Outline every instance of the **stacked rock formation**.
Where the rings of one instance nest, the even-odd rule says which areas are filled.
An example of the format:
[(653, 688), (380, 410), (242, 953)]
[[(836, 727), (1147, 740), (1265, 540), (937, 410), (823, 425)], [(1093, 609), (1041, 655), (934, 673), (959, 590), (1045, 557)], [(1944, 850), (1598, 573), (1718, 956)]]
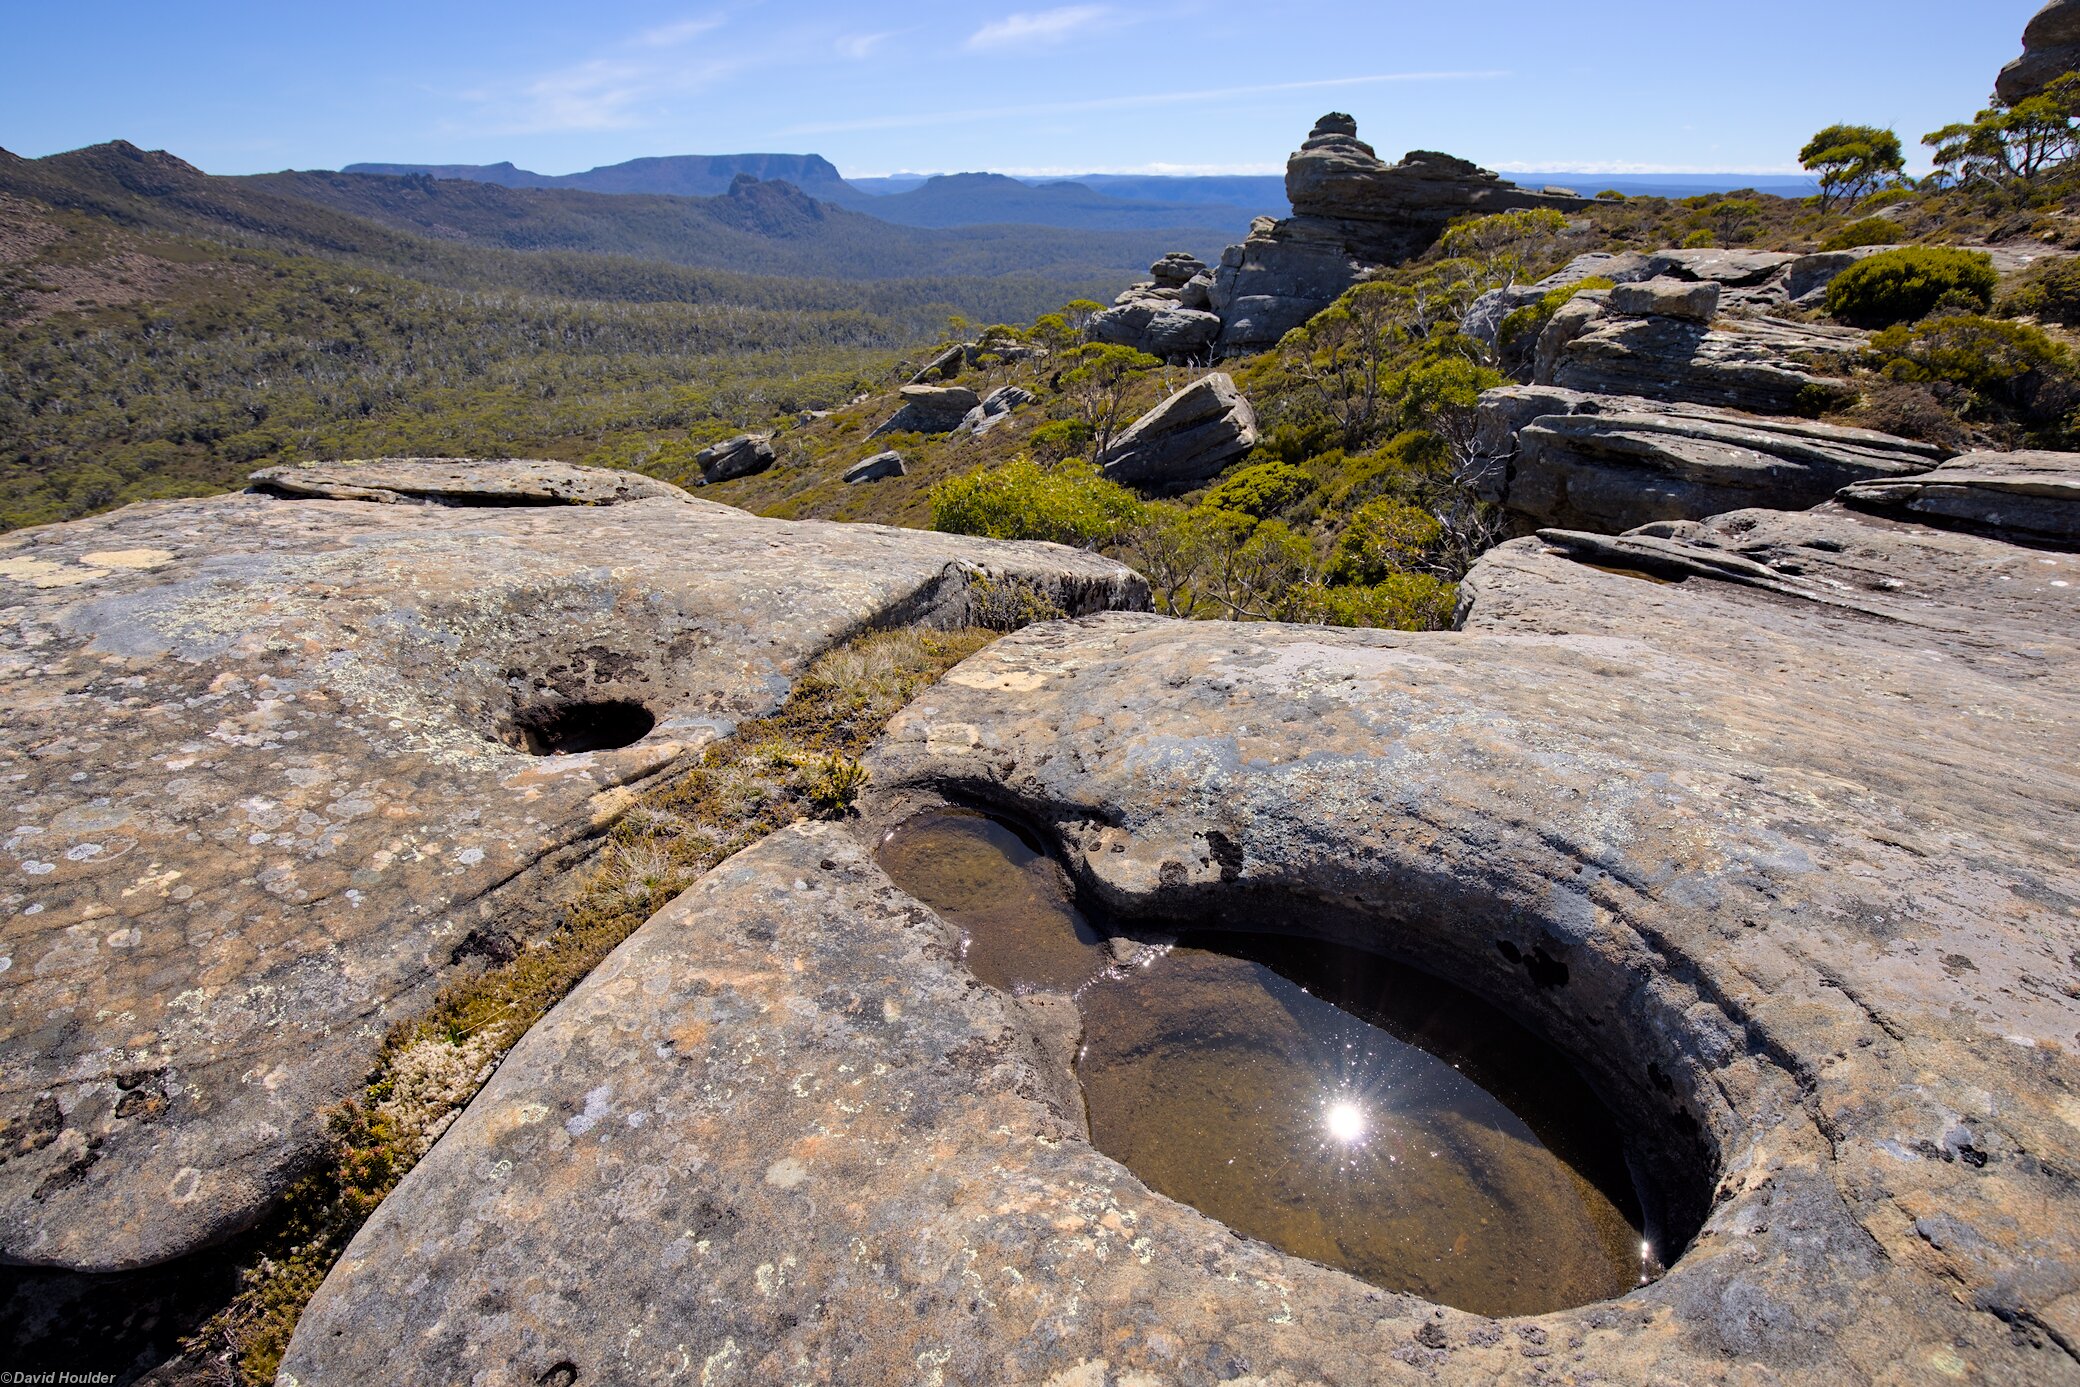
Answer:
[(2054, 79), (2080, 69), (2080, 0), (2051, 0), (2030, 21), (2023, 34), (2024, 53), (2004, 67), (1995, 83), (1998, 99), (2012, 105), (2042, 92)]
[(1854, 482), (1884, 482), (1927, 471), (1951, 456), (1946, 449), (1881, 433), (1802, 420), (1764, 417), (1724, 409), (1531, 385), (1491, 391), (1482, 396), (1476, 445), (1487, 462), (1477, 478), (1483, 493), (1525, 527), (1556, 526), (1615, 533), (1655, 521), (1690, 520), (1746, 507), (1802, 508), (1817, 505)]
[(1212, 278), (1205, 264), (1186, 252), (1171, 252), (1150, 267), (1151, 280), (1131, 286), (1117, 297), (1113, 307), (1093, 318), (1089, 332), (1096, 341), (1130, 345), (1169, 361), (1189, 361), (1204, 357), (1221, 332), (1221, 318), (1209, 311)]
[(1223, 321), (1217, 349), (1229, 353), (1266, 348), (1335, 300), (1370, 268), (1401, 263), (1426, 251), (1454, 218), (1526, 208), (1583, 209), (1589, 199), (1522, 189), (1462, 159), (1427, 151), (1413, 151), (1396, 164), (1385, 163), (1356, 134), (1356, 124), (1347, 114), (1324, 115), (1289, 162), (1285, 182), (1295, 216), (1282, 221), (1259, 220), (1246, 241), (1225, 250), (1210, 291), (1211, 308)]
[(631, 785), (669, 770), (741, 719), (771, 711), (818, 654), (877, 624), (971, 625), (982, 600), (978, 576), (1025, 580), (1067, 611), (1146, 606), (1146, 584), (1121, 565), (1081, 551), (866, 526), (768, 521), (633, 475), (548, 464), (387, 461), (262, 472), (254, 494), (148, 504), (0, 538), (0, 695), (10, 727), (0, 751), (12, 818), (0, 857), (0, 1262), (94, 1270), (142, 1267), (182, 1256), (251, 1226), (323, 1146), (320, 1111), (358, 1089), (390, 1023), (417, 1014), (449, 977), (522, 950), (555, 909), (553, 883), (628, 806)]
[[(445, 1138), (370, 1219), (301, 1320), (282, 1377), (307, 1387), (374, 1381), (854, 1380), (1056, 1384), (1410, 1382), (2072, 1382), (2080, 1350), (2080, 1194), (2061, 1156), (2076, 1140), (2080, 795), (2071, 742), (2080, 707), (2080, 561), (2070, 552), (1829, 506), (1808, 512), (1746, 511), (1610, 537), (1555, 531), (1492, 550), (1469, 576), (1462, 632), (1436, 635), (1111, 617), (1031, 628), (972, 658), (893, 724), (869, 759), (877, 795), (858, 837), (833, 824), (790, 828), (723, 865), (640, 931), (526, 1038)], [(868, 848), (884, 815), (938, 796), (1017, 815), (1056, 845), (1077, 879), (1131, 927), (1304, 932), (1410, 960), (1492, 1000), (1583, 1067), (1697, 1232), (1657, 1281), (1601, 1305), (1499, 1320), (1443, 1308), (1275, 1251), (1151, 1190), (1084, 1140), (1032, 1006), (974, 983), (955, 932), (876, 869)], [(2029, 463), (2040, 493), (2080, 476), (2072, 456)]]

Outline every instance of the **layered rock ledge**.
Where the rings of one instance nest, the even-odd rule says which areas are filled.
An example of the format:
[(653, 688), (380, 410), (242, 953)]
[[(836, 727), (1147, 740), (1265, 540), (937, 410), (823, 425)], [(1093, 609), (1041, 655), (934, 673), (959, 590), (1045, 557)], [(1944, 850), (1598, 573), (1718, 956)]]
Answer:
[[(1146, 606), (1146, 584), (1120, 565), (1079, 551), (866, 526), (767, 521), (626, 475), (535, 463), (517, 484), (508, 469), (445, 462), (264, 473), (306, 495), (468, 496), (467, 507), (245, 495), (144, 505), (0, 539), (0, 693), (11, 718), (0, 761), (11, 795), (0, 891), (0, 1259), (97, 1271), (152, 1264), (197, 1249), (251, 1224), (316, 1150), (319, 1109), (358, 1087), (389, 1023), (414, 1014), (448, 976), (523, 948), (555, 877), (623, 812), (630, 790), (744, 719), (774, 709), (817, 654), (878, 625), (969, 623), (977, 574), (1028, 582), (1070, 611)], [(571, 496), (620, 498), (614, 505), (563, 505)]]
[(283, 1381), (786, 1381), (801, 1378), (1054, 1384), (1418, 1382), (2070, 1381), (2080, 1368), (2080, 1196), (2064, 1155), (2080, 1137), (2080, 973), (2080, 781), (2070, 755), (2080, 711), (2080, 559), (1829, 507), (1806, 513), (1747, 511), (1620, 538), (1521, 539), (1489, 554), (1470, 577), (1464, 631), (1426, 636), (1111, 616), (1030, 628), (965, 663), (896, 721), (871, 761), (885, 803), (940, 795), (1018, 815), (1051, 836), (1076, 874), (1125, 920), (1291, 931), (1360, 944), (1416, 962), (1497, 1002), (1572, 1055), (1635, 1134), (1659, 1187), (1703, 1227), (1663, 1278), (1615, 1302), (1501, 1322), (1419, 1303), (1234, 1236), (1093, 1152), (1047, 1100), (1054, 1090), (1018, 1010), (963, 973), (950, 929), (890, 885), (835, 828), (794, 828), (722, 866), (639, 932), (540, 1026), (360, 1234), (298, 1328)]
[(1806, 420), (1760, 417), (1708, 406), (1660, 403), (1633, 397), (1595, 395), (1549, 387), (1516, 386), (1486, 392), (1480, 400), (1477, 445), (1484, 460), (1478, 472), (1485, 494), (1521, 526), (1562, 526), (1615, 533), (1660, 520), (1687, 520), (1748, 507), (1795, 509), (1817, 505), (1852, 483), (1889, 481), (1933, 469), (1952, 455), (1947, 449), (1887, 434)]

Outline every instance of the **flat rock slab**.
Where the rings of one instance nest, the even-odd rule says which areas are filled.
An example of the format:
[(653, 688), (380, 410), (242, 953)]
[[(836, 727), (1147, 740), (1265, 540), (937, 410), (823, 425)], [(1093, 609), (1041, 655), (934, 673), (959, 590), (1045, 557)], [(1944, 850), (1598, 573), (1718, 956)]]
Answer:
[[(318, 1109), (355, 1091), (389, 1023), (414, 1014), (448, 976), (522, 946), (555, 872), (614, 821), (635, 782), (663, 771), (740, 719), (774, 709), (809, 662), (842, 639), (879, 625), (968, 623), (973, 574), (1029, 580), (1069, 611), (1145, 605), (1145, 584), (1120, 565), (1080, 551), (864, 526), (766, 521), (722, 505), (661, 498), (597, 507), (447, 508), (244, 496), (143, 505), (0, 540), (0, 693), (10, 725), (0, 756), (10, 815), (0, 857), (0, 1258), (98, 1271), (160, 1262), (249, 1226), (315, 1150)], [(656, 728), (624, 748), (537, 757), (522, 750), (554, 714), (585, 705), (638, 709)]]
[(1465, 632), (1419, 635), (1114, 616), (1030, 628), (966, 662), (898, 718), (871, 759), (882, 806), (940, 793), (1026, 818), (1121, 918), (1314, 933), (1398, 954), (1485, 995), (1574, 1055), (1633, 1132), (1669, 1203), (1703, 1228), (1664, 1278), (1617, 1301), (1505, 1322), (1427, 1306), (1231, 1235), (1093, 1152), (1045, 1098), (1033, 1040), (1011, 1003), (963, 975), (951, 931), (889, 884), (835, 828), (793, 828), (723, 865), (642, 930), (521, 1043), (483, 1094), (366, 1225), (299, 1325), (283, 1382), (913, 1381), (1054, 1384), (1592, 1381), (1655, 1383), (2073, 1381), (2080, 1334), (2080, 1198), (2064, 1157), (2078, 1138), (2080, 783), (2070, 753), (2080, 705), (2080, 601), (2070, 557), (1833, 510), (1744, 513), (1626, 536), (1676, 567), (1581, 563), (1536, 538), (1504, 545), (1474, 570)]
[(1550, 387), (1516, 386), (1485, 392), (1480, 403), (1478, 446), (1488, 462), (1483, 473), (1485, 493), (1520, 522), (1615, 533), (1660, 520), (1694, 520), (1742, 508), (1803, 509), (1822, 503), (1851, 482), (1889, 481), (1935, 468), (1951, 455), (1944, 448), (1895, 436), (1806, 420), (1760, 417), (1712, 407), (1587, 394)]
[(1916, 477), (1865, 481), (1848, 486), (1841, 493), (1843, 500), (1857, 507), (1898, 514), (1939, 524), (1961, 526), (2027, 542), (2055, 543), (2068, 547), (2080, 544), (2080, 454), (2026, 451), (2005, 453), (1982, 452), (1964, 455)]
[(473, 506), (609, 505), (642, 499), (690, 499), (681, 488), (642, 475), (550, 461), (437, 458), (385, 458), (359, 461), (302, 463), (263, 469), (250, 475), (254, 490), (291, 499), (326, 499)]
[[(1731, 408), (1758, 414), (1797, 414), (1807, 405), (1807, 392), (1815, 387), (1838, 388), (1850, 361), (1869, 339), (1855, 329), (1769, 318), (1725, 319), (1713, 326), (1671, 317), (1592, 316), (1577, 319), (1563, 310), (1540, 340), (1541, 372), (1534, 382), (1590, 393), (1626, 395)], [(1547, 341), (1567, 318), (1566, 341)]]

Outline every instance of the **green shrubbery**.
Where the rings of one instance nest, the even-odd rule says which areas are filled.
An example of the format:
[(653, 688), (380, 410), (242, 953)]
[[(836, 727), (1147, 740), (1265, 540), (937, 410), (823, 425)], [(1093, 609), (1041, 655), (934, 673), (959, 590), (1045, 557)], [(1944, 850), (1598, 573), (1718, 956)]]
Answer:
[(1942, 306), (1990, 308), (1998, 278), (1988, 255), (1946, 247), (1908, 247), (1872, 255), (1841, 273), (1828, 287), (1824, 306), (1830, 315), (1858, 326), (1883, 327), (1919, 320)]
[(1973, 314), (1942, 314), (1912, 325), (1896, 325), (1875, 335), (1868, 348), (1871, 362), (1891, 381), (1935, 384), (1939, 398), (1946, 392), (1964, 397), (1951, 402), (1961, 415), (1986, 417), (2010, 414), (2025, 424), (2044, 425), (2062, 418), (2080, 397), (2074, 380), (2072, 354), (2037, 328)]
[(1044, 459), (1056, 461), (1069, 457), (1086, 455), (1095, 437), (1095, 428), (1084, 419), (1073, 419), (1054, 420), (1036, 427), (1029, 437), (1028, 442), (1033, 451)]
[(1822, 241), (1820, 247), (1821, 251), (1841, 251), (1876, 245), (1892, 244), (1900, 240), (1900, 230), (1896, 224), (1885, 218), (1867, 217), (1838, 228)]
[(1113, 542), (1140, 519), (1144, 503), (1129, 490), (1100, 476), (1092, 465), (1072, 459), (1049, 468), (1022, 457), (996, 468), (982, 467), (936, 484), (930, 494), (932, 528), (944, 532), (1003, 539), (1041, 540), (1088, 548)]
[(2054, 257), (2035, 267), (2001, 299), (2000, 310), (2004, 317), (2027, 316), (2069, 327), (2080, 326), (2080, 257)]
[(1207, 495), (1203, 503), (1208, 507), (1243, 514), (1259, 520), (1271, 518), (1291, 508), (1317, 490), (1317, 480), (1290, 463), (1274, 461), (1244, 467), (1228, 474)]

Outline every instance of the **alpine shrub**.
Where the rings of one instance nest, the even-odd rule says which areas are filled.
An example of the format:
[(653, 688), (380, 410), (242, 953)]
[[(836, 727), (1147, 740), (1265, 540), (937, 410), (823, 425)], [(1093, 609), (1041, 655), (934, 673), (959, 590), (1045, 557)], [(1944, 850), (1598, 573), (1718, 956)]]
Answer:
[(1844, 270), (1828, 287), (1824, 306), (1830, 315), (1857, 326), (1879, 328), (1918, 321), (1942, 306), (1975, 307), (1982, 310), (1991, 306), (1998, 278), (1988, 255), (1949, 247), (1907, 247), (1875, 254)]

